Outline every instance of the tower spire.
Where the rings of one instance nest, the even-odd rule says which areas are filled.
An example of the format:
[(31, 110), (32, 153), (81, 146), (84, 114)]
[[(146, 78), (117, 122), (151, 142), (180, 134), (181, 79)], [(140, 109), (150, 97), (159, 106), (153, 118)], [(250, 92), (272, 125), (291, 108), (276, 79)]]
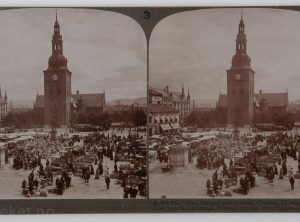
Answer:
[(65, 69), (67, 66), (67, 61), (66, 57), (63, 56), (63, 43), (62, 36), (60, 32), (60, 26), (58, 21), (57, 8), (56, 10), (55, 20), (54, 27), (54, 31), (52, 37), (52, 55), (49, 59), (48, 63), (49, 67), (54, 68), (64, 67)]
[(241, 20), (243, 20), (243, 7), (241, 10)]

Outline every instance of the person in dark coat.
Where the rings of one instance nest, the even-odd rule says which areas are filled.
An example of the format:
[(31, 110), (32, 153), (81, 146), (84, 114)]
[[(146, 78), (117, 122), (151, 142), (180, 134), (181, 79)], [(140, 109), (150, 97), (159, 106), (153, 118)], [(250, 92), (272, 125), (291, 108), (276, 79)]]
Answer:
[(71, 183), (71, 177), (68, 175), (67, 174), (65, 178), (66, 184), (66, 188), (69, 188)]
[(110, 179), (108, 175), (105, 179), (105, 183), (106, 183), (107, 190), (109, 190), (110, 180)]
[(278, 163), (278, 165), (281, 165), (281, 158), (279, 158)]
[(33, 182), (34, 189), (37, 190), (38, 189), (38, 185), (39, 183), (37, 179), (36, 178)]
[(28, 179), (28, 181), (33, 181), (34, 177), (34, 175), (33, 171), (29, 174)]
[(85, 183), (89, 183), (90, 176), (90, 172), (87, 170), (85, 174), (85, 178), (83, 179), (85, 179)]
[(273, 168), (274, 166), (274, 175), (278, 175), (278, 169), (275, 163), (274, 164)]
[(94, 168), (92, 164), (90, 164), (90, 175), (94, 175)]
[(282, 168), (280, 168), (279, 173), (279, 179), (283, 179), (283, 172)]
[(290, 179), (291, 189), (294, 190), (294, 186), (295, 180), (293, 176), (291, 176)]
[(282, 169), (284, 177), (287, 173), (287, 167), (285, 162), (282, 163)]
[(123, 197), (124, 199), (128, 199), (128, 194), (129, 192), (128, 187), (125, 186), (123, 189), (124, 193)]
[(22, 183), (23, 195), (25, 192), (25, 191), (27, 184), (26, 180), (23, 180)]
[(98, 166), (99, 172), (100, 177), (103, 173), (103, 166), (101, 162), (100, 161)]
[(206, 188), (209, 189), (210, 189), (211, 185), (211, 182), (209, 178), (206, 182)]
[(82, 170), (82, 176), (81, 176), (84, 180), (86, 172), (86, 168), (83, 167)]
[(114, 165), (114, 172), (117, 173), (118, 173), (118, 168), (116, 162)]
[(124, 187), (126, 186), (126, 182), (125, 177), (122, 178), (122, 182), (121, 186)]
[(270, 175), (269, 182), (272, 183), (273, 183), (274, 178), (274, 174), (273, 171), (271, 171), (269, 177)]
[(30, 180), (29, 183), (29, 193), (32, 194), (34, 193), (33, 189), (34, 190), (33, 180)]
[(132, 188), (132, 198), (134, 198), (135, 199), (138, 193), (138, 191), (135, 186)]

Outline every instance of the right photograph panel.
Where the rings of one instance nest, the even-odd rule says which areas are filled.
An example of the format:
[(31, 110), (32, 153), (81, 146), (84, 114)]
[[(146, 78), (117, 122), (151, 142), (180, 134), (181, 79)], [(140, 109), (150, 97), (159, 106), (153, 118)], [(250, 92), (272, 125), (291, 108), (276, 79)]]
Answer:
[(245, 8), (223, 9), (219, 8), (184, 12), (168, 16), (155, 27), (151, 35), (149, 51), (149, 88), (148, 92), (149, 122), (149, 198), (300, 198), (300, 157), (299, 152), (300, 138), (298, 130), (300, 123), (300, 33), (299, 23), (300, 13), (288, 10), (260, 8)]

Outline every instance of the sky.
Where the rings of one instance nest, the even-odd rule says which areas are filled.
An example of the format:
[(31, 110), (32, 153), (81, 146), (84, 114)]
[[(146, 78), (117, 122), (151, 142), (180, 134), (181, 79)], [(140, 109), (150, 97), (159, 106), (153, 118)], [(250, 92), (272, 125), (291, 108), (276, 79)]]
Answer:
[[(208, 9), (184, 12), (172, 15), (164, 19), (155, 27), (150, 40), (149, 76), (150, 86), (162, 88), (167, 84), (174, 91), (180, 91), (183, 83), (187, 91), (188, 87), (193, 100), (217, 100), (220, 90), (225, 95), (227, 88), (227, 82), (226, 70), (230, 68), (232, 57), (235, 53), (235, 42), (241, 15), (241, 9)], [(300, 12), (277, 9), (243, 9), (243, 19), (245, 23), (245, 31), (247, 35), (247, 51), (251, 59), (251, 66), (255, 73), (255, 91), (272, 92), (289, 92), (289, 100), (300, 99), (300, 30), (299, 26)]]
[[(107, 100), (112, 100), (120, 98), (133, 98), (146, 96), (146, 38), (139, 24), (127, 16), (116, 13), (98, 10), (82, 9), (58, 9), (58, 18), (64, 43), (64, 54), (68, 60), (68, 67), (72, 74), (72, 90), (74, 94), (78, 90), (82, 93), (101, 93), (105, 90)], [(29, 100), (34, 100), (37, 92), (43, 95), (43, 72), (48, 66), (48, 59), (51, 54), (51, 43), (55, 18), (55, 9), (17, 9), (0, 11), (0, 82), (2, 93), (6, 88), (9, 99), (14, 101)]]

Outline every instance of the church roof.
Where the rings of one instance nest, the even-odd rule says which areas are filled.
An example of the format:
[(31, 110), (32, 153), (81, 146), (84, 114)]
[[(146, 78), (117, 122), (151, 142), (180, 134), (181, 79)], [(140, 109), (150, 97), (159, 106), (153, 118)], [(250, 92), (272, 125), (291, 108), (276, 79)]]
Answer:
[(219, 108), (223, 107), (227, 107), (227, 95), (221, 95), (223, 94), (219, 95), (219, 99), (217, 105)]
[(34, 103), (34, 108), (44, 108), (44, 95), (37, 95), (36, 98), (35, 105)]
[(160, 91), (152, 88), (149, 89), (149, 94), (152, 96), (161, 96), (164, 95), (160, 92), (158, 92)]
[(258, 103), (263, 99), (268, 103), (269, 107), (281, 107), (288, 106), (288, 93), (258, 93), (260, 94), (255, 94), (255, 98)]
[[(91, 107), (93, 108), (98, 107), (103, 107), (105, 104), (105, 97), (104, 93), (100, 93), (96, 94), (73, 94), (72, 97), (75, 101), (79, 101), (77, 100), (82, 99), (86, 108)], [(34, 108), (44, 108), (44, 95), (37, 95)]]
[(99, 93), (97, 94), (73, 94), (72, 97), (73, 99), (77, 101), (77, 100), (81, 99), (83, 100), (86, 107), (103, 107), (105, 102), (105, 98), (104, 93)]
[[(255, 101), (259, 104), (261, 100), (265, 99), (265, 102), (267, 102), (269, 107), (287, 107), (289, 102), (288, 101), (288, 94), (287, 92), (285, 93), (261, 93), (255, 94)], [(217, 103), (218, 108), (227, 107), (227, 95), (219, 95), (219, 99)]]
[(164, 89), (154, 88), (150, 88), (150, 95), (159, 96), (163, 96), (168, 97), (169, 95), (169, 93)]

